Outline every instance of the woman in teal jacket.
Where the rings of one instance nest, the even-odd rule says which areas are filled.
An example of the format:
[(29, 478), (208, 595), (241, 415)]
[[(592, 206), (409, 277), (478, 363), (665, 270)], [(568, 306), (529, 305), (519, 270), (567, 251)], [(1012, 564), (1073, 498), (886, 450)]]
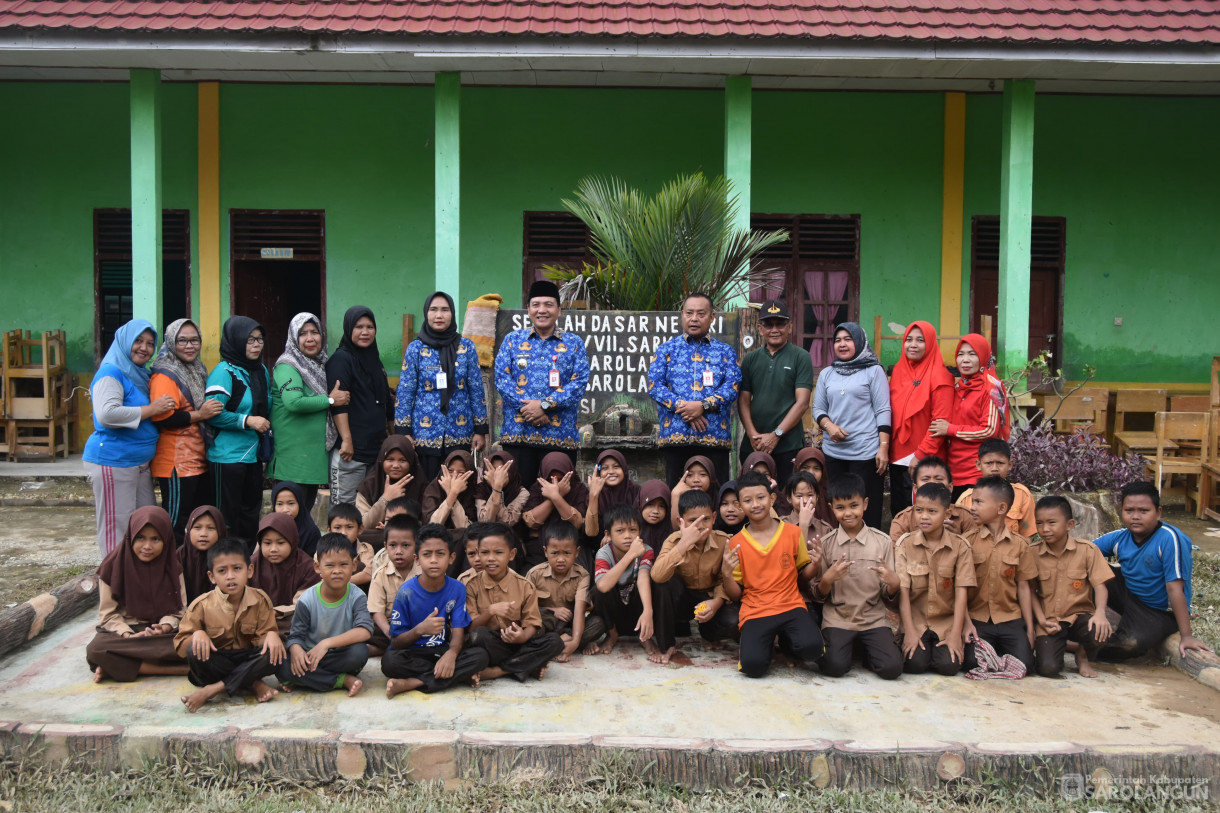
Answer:
[(271, 404), (270, 375), (260, 359), (265, 343), (263, 327), (246, 316), (232, 316), (224, 323), (220, 348), (222, 360), (208, 376), (206, 399), (222, 401), (223, 410), (207, 422), (215, 431), (215, 443), (207, 450), (216, 482), (217, 507), (221, 510), (231, 535), (243, 539), (251, 551), (257, 531), (263, 486), (263, 463), (268, 458)]

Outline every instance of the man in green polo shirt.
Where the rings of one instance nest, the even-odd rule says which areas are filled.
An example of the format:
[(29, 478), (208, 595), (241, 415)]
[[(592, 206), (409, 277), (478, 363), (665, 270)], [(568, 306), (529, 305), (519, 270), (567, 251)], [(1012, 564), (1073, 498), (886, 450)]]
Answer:
[(775, 460), (781, 489), (792, 474), (796, 453), (806, 445), (802, 420), (809, 409), (815, 379), (810, 354), (790, 343), (791, 319), (785, 304), (779, 300), (767, 300), (760, 309), (760, 330), (763, 340), (762, 346), (748, 353), (741, 363), (742, 377), (738, 408), (744, 434), (739, 452), (741, 463), (754, 451), (769, 452)]

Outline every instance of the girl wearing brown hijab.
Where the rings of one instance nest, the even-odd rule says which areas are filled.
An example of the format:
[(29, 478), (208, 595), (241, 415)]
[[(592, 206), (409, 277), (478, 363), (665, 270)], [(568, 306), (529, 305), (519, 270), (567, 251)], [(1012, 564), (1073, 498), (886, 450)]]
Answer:
[(167, 512), (156, 506), (138, 508), (131, 514), (122, 543), (104, 559), (99, 569), (99, 622), (96, 635), (86, 648), (86, 659), (97, 683), (107, 678), (120, 682), (131, 682), (141, 675), (187, 675), (187, 664), (174, 652), (173, 639), (187, 603), (181, 568), (174, 548), (175, 538), (172, 522)]
[(213, 586), (208, 576), (208, 550), (219, 540), (225, 538), (227, 531), (222, 512), (215, 506), (203, 505), (196, 508), (189, 517), (185, 525), (185, 539), (182, 545), (178, 547), (177, 554), (182, 570), (188, 603), (211, 590)]
[(778, 482), (777, 465), (771, 453), (757, 451), (748, 455), (743, 465), (743, 473), (756, 470), (761, 465), (764, 469), (764, 473), (770, 480), (772, 484), (772, 491), (776, 496), (773, 508), (781, 518), (790, 512), (791, 507), (786, 494), (786, 484)]
[(507, 451), (495, 450), (484, 460), (483, 480), (475, 486), (474, 496), (478, 522), (502, 522), (512, 527), (520, 523), (524, 506), (529, 494), (523, 483), (513, 455)]
[(356, 508), (361, 514), (363, 530), (360, 539), (378, 548), (382, 547), (384, 534), (382, 527), (384, 523), (387, 503), (402, 497), (417, 501), (421, 499), (426, 482), (421, 473), (420, 464), (412, 438), (402, 435), (390, 435), (382, 443), (372, 471), (360, 484), (356, 493)]
[(311, 557), (300, 550), (298, 534), (294, 520), (286, 514), (272, 513), (263, 517), (259, 525), (256, 548), (252, 560), (252, 573), (248, 585), (263, 591), (269, 596), (276, 612), (277, 623), (282, 633), (289, 631), (297, 597), (306, 589), (320, 581)]
[(602, 534), (600, 519), (611, 507), (621, 504), (627, 504), (639, 507), (640, 486), (630, 479), (625, 457), (619, 451), (610, 449), (603, 451), (597, 458), (595, 470), (588, 480), (589, 496), (589, 509), (585, 515), (584, 530), (586, 535), (600, 541)]
[(683, 468), (684, 472), (682, 478), (674, 487), (671, 494), (671, 524), (674, 530), (679, 530), (679, 516), (678, 505), (681, 495), (692, 488), (705, 491), (716, 501), (720, 489), (720, 485), (716, 478), (716, 468), (708, 456), (696, 455), (686, 461)]
[(578, 529), (583, 527), (585, 514), (589, 506), (589, 496), (587, 488), (576, 475), (571, 459), (564, 452), (551, 452), (544, 456), (539, 467), (539, 477), (529, 488), (529, 494), (523, 509), (523, 519), (531, 535), (525, 546), (527, 567), (531, 567), (546, 560), (537, 539), (541, 528), (549, 522), (559, 520), (568, 522)]
[(666, 538), (673, 533), (669, 517), (671, 500), (671, 491), (664, 481), (655, 479), (644, 482), (640, 488), (639, 502), (645, 525), (641, 529), (641, 537), (658, 556)]
[(456, 450), (448, 454), (437, 478), (431, 481), (424, 490), (421, 506), (422, 516), (426, 522), (441, 524), (450, 529), (464, 529), (478, 517), (474, 492), (476, 484), (473, 458), (468, 451)]

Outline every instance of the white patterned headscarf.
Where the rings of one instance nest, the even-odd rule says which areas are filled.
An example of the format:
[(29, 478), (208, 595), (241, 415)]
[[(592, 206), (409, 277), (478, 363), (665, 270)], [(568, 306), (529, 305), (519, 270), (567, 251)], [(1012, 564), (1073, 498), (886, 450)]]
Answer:
[[(327, 379), (324, 365), (328, 359), (325, 330), (319, 318), (312, 313), (302, 312), (293, 317), (290, 323), (284, 351), (274, 364), (288, 364), (299, 372), (305, 385), (316, 394), (328, 395)], [(299, 335), (304, 326), (311, 322), (317, 327), (321, 335), (321, 349), (315, 357), (309, 357), (299, 349)], [(325, 448), (329, 451), (335, 444), (338, 437), (333, 420), (328, 410), (326, 423)]]

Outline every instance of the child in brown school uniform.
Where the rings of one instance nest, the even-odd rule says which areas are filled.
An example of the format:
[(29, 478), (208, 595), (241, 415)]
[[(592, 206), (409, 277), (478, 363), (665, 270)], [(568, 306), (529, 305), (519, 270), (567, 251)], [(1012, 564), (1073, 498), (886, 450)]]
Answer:
[(244, 689), (252, 689), (259, 703), (271, 700), (279, 693), (263, 681), (287, 656), (277, 630), (276, 613), (267, 594), (248, 585), (251, 569), (247, 560), (244, 542), (225, 538), (213, 546), (209, 553), (208, 573), (215, 589), (197, 598), (186, 610), (174, 641), (175, 651), (188, 662), (188, 678), (199, 690), (180, 698), (188, 711), (195, 712), (206, 702), (224, 690), (231, 696)]
[(186, 675), (186, 665), (174, 651), (173, 638), (188, 601), (180, 564), (174, 548), (176, 539), (171, 517), (160, 507), (148, 506), (132, 512), (122, 544), (106, 556), (99, 569), (99, 621), (95, 636), (85, 649), (88, 666), (94, 670), (94, 683), (109, 678), (119, 682), (131, 682), (141, 675)]
[[(398, 498), (386, 504), (384, 518), (377, 526), (376, 530), (382, 535), (382, 546), (373, 557), (372, 572), (374, 578), (377, 571), (385, 566), (388, 560), (384, 539), (384, 533), (388, 520), (394, 516), (405, 515), (415, 520), (417, 525), (421, 525), (419, 502), (407, 498)], [(367, 530), (362, 536), (367, 540)]]
[[(1029, 540), (1036, 532), (1035, 501), (1029, 489), (1024, 485), (1011, 481), (1009, 477), (1013, 466), (1011, 447), (1006, 441), (998, 438), (992, 438), (982, 442), (979, 446), (976, 466), (983, 477), (999, 477), (1009, 482), (1014, 491), (1014, 499), (1006, 515), (1006, 523), (1010, 531)], [(958, 497), (957, 504), (967, 508), (971, 507), (972, 489), (967, 489)]]
[(917, 674), (932, 670), (944, 676), (954, 675), (962, 668), (964, 657), (963, 630), (967, 614), (969, 588), (975, 587), (976, 581), (970, 547), (964, 538), (948, 529), (945, 522), (952, 503), (951, 490), (942, 483), (926, 483), (915, 491), (913, 508), (918, 528), (897, 541), (897, 570), (900, 581), (900, 614), (903, 631), (901, 645), (904, 657), (903, 672)]
[(780, 519), (785, 522), (797, 526), (806, 540), (819, 540), (834, 530), (834, 526), (818, 517), (818, 510), (820, 487), (816, 477), (809, 472), (798, 471), (790, 477), (785, 490), (792, 511)]
[(591, 606), (589, 591), (590, 579), (588, 571), (576, 562), (579, 551), (577, 529), (568, 523), (557, 521), (546, 525), (540, 537), (548, 561), (530, 569), (526, 576), (536, 589), (544, 631), (558, 633), (564, 642), (564, 649), (554, 660), (566, 663), (579, 648), (584, 654), (595, 655), (600, 651), (598, 642), (606, 633), (604, 621), (596, 614), (586, 615)]
[(693, 619), (698, 622), (700, 635), (706, 641), (715, 643), (725, 639), (737, 640), (739, 636), (739, 607), (728, 600), (723, 585), (723, 564), (728, 535), (713, 528), (715, 516), (712, 497), (703, 491), (688, 490), (679, 498), (680, 529), (665, 540), (650, 571), (658, 652), (649, 658), (655, 663), (668, 664), (676, 649), (676, 631), (678, 622)]
[[(941, 458), (932, 456), (920, 459), (910, 470), (914, 490), (930, 483), (942, 484), (952, 492), (953, 482), (948, 464)], [(945, 517), (945, 527), (952, 533), (964, 536), (977, 526), (967, 503), (950, 506)], [(912, 506), (901, 511), (894, 517), (890, 527), (890, 536), (896, 547), (904, 536), (916, 530), (918, 525)]]
[(319, 581), (312, 557), (299, 550), (296, 525), (292, 518), (280, 513), (271, 513), (262, 518), (256, 538), (257, 544), (251, 563), (250, 586), (266, 593), (272, 599), (281, 635), (288, 635), (296, 602), (302, 592)]
[(488, 523), (483, 526), (478, 549), (482, 571), (467, 583), (467, 612), (472, 620), (469, 646), (487, 650), (489, 666), (479, 674), (480, 680), (490, 680), (508, 675), (522, 682), (529, 676), (543, 679), (548, 662), (564, 650), (564, 642), (557, 633), (543, 631), (536, 590), (531, 582), (511, 569), (511, 562), (518, 554), (519, 543), (511, 529), (502, 523)]
[(340, 503), (331, 507), (328, 513), (327, 526), (327, 533), (338, 533), (347, 537), (353, 546), (353, 552), (357, 562), (357, 569), (350, 582), (365, 591), (371, 580), (375, 557), (374, 549), (370, 543), (360, 537), (364, 530), (360, 512), (350, 503)]
[(820, 541), (821, 575), (813, 587), (814, 598), (823, 603), (822, 634), (826, 649), (820, 664), (823, 674), (830, 677), (844, 676), (851, 669), (853, 652), (858, 643), (863, 650), (865, 665), (884, 680), (896, 679), (903, 671), (903, 657), (887, 620), (885, 603), (897, 597), (901, 580), (894, 571), (896, 564), (893, 544), (887, 535), (864, 524), (864, 515), (868, 502), (864, 480), (857, 475), (848, 473), (833, 479), (828, 486), (829, 496), (839, 526)]
[[(456, 560), (449, 573), (458, 572), (454, 577), (465, 587), (477, 574), (482, 572), (482, 564), (478, 554), (479, 541), (486, 523), (476, 522), (468, 526), (463, 533), (463, 538), (464, 551), (462, 556), (455, 558)], [(513, 562), (514, 569), (518, 569), (516, 560)]]
[(188, 603), (213, 588), (207, 574), (208, 550), (228, 533), (221, 511), (216, 506), (204, 505), (193, 510), (186, 523), (184, 543), (178, 547), (177, 554), (182, 570)]
[(639, 534), (643, 521), (638, 507), (620, 503), (610, 508), (601, 519), (604, 530), (603, 544), (596, 555), (594, 567), (594, 605), (607, 626), (607, 636), (599, 651), (609, 655), (621, 634), (637, 633), (646, 653), (651, 656), (659, 651), (653, 641), (654, 629), (652, 592), (650, 572), (655, 556)]
[(972, 510), (978, 526), (965, 536), (971, 547), (977, 585), (970, 593), (964, 636), (966, 643), (964, 668), (968, 671), (977, 667), (973, 641), (980, 638), (990, 644), (999, 656), (1012, 655), (1025, 664), (1027, 675), (1034, 667), (1032, 647), (1035, 633), (1031, 582), (1039, 577), (1035, 557), (1026, 539), (1009, 531), (1005, 518), (1014, 495), (1011, 485), (1000, 477), (984, 477), (975, 484), (972, 495)]
[(395, 598), (404, 582), (422, 572), (416, 556), (417, 534), (420, 526), (417, 520), (405, 514), (389, 516), (383, 529), (385, 547), (378, 554), (378, 559), (385, 555), (380, 564), (375, 564), (368, 591), (367, 605), (374, 624), (374, 629), (368, 644), (370, 655), (381, 655), (389, 648), (390, 619)]
[(1063, 670), (1065, 650), (1074, 653), (1078, 672), (1082, 677), (1093, 678), (1098, 676), (1088, 660), (1109, 637), (1112, 630), (1106, 614), (1108, 595), (1106, 584), (1115, 576), (1096, 545), (1070, 536), (1075, 524), (1071, 504), (1062, 496), (1045, 496), (1036, 503), (1036, 517), (1039, 540), (1031, 545), (1037, 561), (1038, 570), (1037, 597), (1033, 605), (1039, 633), (1033, 642), (1037, 673), (1044, 677), (1054, 677)]

